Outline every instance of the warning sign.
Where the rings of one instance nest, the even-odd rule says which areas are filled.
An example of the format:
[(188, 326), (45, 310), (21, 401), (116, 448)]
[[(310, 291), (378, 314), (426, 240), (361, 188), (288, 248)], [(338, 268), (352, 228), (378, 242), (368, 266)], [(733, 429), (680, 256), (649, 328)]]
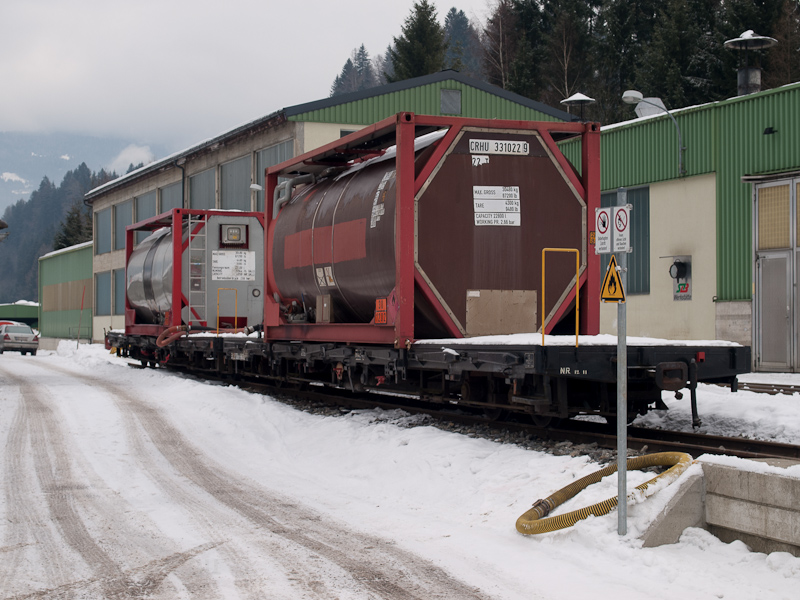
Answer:
[(617, 270), (616, 256), (612, 255), (601, 288), (601, 300), (605, 302), (625, 303), (625, 294), (619, 274)]

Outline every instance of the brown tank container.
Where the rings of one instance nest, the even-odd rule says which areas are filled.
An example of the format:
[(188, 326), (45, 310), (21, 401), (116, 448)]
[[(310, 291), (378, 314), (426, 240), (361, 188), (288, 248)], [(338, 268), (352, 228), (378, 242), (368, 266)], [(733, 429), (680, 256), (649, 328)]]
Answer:
[[(585, 204), (536, 130), (503, 130), (466, 127), (456, 136), (415, 196), (415, 269), (435, 298), (414, 290), (414, 333), (415, 339), (453, 335), (441, 316), (444, 310), (463, 336), (536, 330), (541, 326), (539, 313), (542, 248), (574, 248), (580, 250), (584, 269), (587, 244)], [(389, 297), (396, 286), (395, 210), (397, 173), (395, 159), (383, 157), (358, 169), (299, 188), (269, 227), (273, 254), (269, 277), (283, 299), (296, 299), (312, 307), (320, 295), (330, 296), (335, 323), (369, 323), (374, 317), (377, 299)], [(546, 315), (554, 315), (565, 301), (576, 277), (574, 255), (547, 255)], [(419, 174), (435, 148), (444, 138), (440, 135), (416, 150), (415, 176)]]
[(296, 299), (313, 307), (319, 295), (331, 295), (334, 322), (368, 322), (373, 318), (375, 299), (388, 297), (395, 285), (395, 248), (394, 244), (395, 176), (394, 161), (390, 160), (367, 166), (349, 175), (328, 178), (300, 189), (282, 209), (272, 231), (273, 255), (272, 268), (275, 282), (282, 297)]

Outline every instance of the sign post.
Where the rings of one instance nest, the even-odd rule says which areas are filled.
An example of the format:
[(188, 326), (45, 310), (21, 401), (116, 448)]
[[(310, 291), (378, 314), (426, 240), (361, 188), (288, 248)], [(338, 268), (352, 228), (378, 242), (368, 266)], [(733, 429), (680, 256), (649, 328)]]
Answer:
[[(605, 302), (616, 302), (618, 311), (617, 378), (616, 434), (617, 438), (618, 504), (618, 535), (626, 535), (627, 531), (627, 349), (627, 330), (625, 288), (627, 284), (627, 255), (630, 251), (630, 207), (627, 203), (627, 191), (620, 187), (617, 192), (617, 206), (596, 209), (596, 239), (595, 250), (597, 254), (610, 253), (612, 254), (601, 288), (601, 300)], [(619, 254), (619, 265), (616, 257), (615, 253)]]

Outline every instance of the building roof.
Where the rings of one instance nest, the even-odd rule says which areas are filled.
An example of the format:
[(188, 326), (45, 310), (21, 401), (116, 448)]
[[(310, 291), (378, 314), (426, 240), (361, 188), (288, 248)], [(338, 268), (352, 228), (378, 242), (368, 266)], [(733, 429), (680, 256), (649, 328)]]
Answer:
[(287, 107), (254, 120), (151, 163), (91, 190), (85, 195), (84, 202), (91, 204), (95, 198), (116, 188), (133, 182), (154, 173), (182, 164), (188, 158), (215, 151), (222, 143), (229, 143), (242, 136), (248, 135), (277, 126), (289, 120), (304, 120), (300, 116), (312, 112), (379, 97), (446, 81), (454, 81), (548, 116), (554, 120), (572, 121), (574, 117), (568, 113), (479, 80), (473, 79), (453, 70), (445, 70), (433, 74), (375, 87), (360, 91)]

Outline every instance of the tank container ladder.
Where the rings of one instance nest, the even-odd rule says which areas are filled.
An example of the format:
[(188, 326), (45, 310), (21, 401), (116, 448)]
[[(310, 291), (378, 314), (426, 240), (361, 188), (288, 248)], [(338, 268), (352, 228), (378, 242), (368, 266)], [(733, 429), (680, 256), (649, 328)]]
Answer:
[(207, 309), (206, 305), (207, 285), (207, 277), (206, 268), (208, 263), (206, 225), (206, 216), (188, 214), (188, 228), (189, 244), (188, 242), (190, 276), (188, 300), (189, 316), (188, 318), (190, 325), (194, 319), (202, 325), (207, 325)]

